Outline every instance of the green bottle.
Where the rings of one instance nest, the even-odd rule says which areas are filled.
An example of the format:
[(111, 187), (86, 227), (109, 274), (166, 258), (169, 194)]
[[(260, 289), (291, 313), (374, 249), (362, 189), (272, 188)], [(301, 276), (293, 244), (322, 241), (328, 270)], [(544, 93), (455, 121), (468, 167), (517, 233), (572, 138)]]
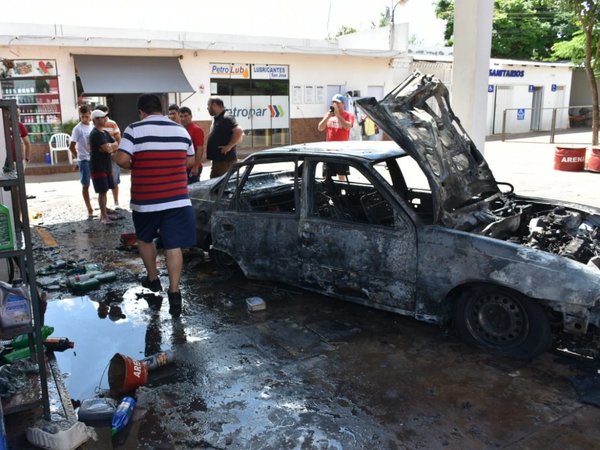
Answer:
[(0, 204), (0, 250), (11, 250), (15, 249), (14, 242), (12, 219), (10, 211), (4, 204)]
[(72, 286), (73, 290), (80, 293), (84, 293), (98, 288), (100, 285), (100, 281), (96, 278), (90, 278), (85, 280), (73, 283)]
[(13, 351), (4, 355), (0, 359), (0, 361), (5, 364), (10, 364), (15, 362), (19, 360), (25, 359), (30, 357), (30, 349), (27, 345), (27, 347), (21, 348)]
[[(19, 349), (23, 348), (28, 347), (29, 341), (28, 334), (23, 334), (16, 337), (12, 340), (10, 345), (15, 349)], [(44, 325), (41, 331), (43, 339), (44, 340), (54, 332), (54, 328), (50, 326), (46, 326)]]
[(116, 280), (116, 273), (112, 271), (108, 271), (110, 272), (104, 272), (99, 274), (95, 276), (96, 279), (102, 283), (109, 282)]

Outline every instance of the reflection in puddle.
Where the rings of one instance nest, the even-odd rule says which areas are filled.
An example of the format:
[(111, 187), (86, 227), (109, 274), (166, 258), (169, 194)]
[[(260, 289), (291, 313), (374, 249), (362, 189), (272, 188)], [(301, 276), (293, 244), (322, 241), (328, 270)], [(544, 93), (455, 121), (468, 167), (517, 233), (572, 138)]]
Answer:
[(59, 368), (65, 376), (65, 385), (73, 400), (82, 400), (96, 396), (97, 392), (108, 388), (106, 373), (109, 362), (115, 353), (121, 353), (135, 359), (141, 359), (187, 341), (184, 324), (179, 320), (172, 320), (168, 312), (168, 302), (163, 302), (159, 295), (151, 294), (141, 294), (138, 288), (133, 288), (120, 295), (108, 292), (103, 302), (92, 301), (88, 296), (69, 297), (59, 300), (50, 301), (45, 316), (45, 323), (55, 328), (54, 337), (66, 337), (75, 342), (75, 349), (55, 353)]

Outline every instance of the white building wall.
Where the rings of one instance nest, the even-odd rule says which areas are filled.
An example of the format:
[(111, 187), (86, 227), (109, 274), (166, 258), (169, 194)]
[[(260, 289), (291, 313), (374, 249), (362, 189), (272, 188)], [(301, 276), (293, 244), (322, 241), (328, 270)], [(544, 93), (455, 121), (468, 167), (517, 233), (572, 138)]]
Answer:
[[(18, 59), (55, 59), (57, 64), (62, 115), (63, 121), (74, 120), (78, 118), (75, 85), (75, 68), (72, 54), (108, 55), (123, 56), (184, 56), (180, 61), (183, 71), (191, 85), (197, 92), (192, 96), (188, 93), (182, 93), (180, 99), (185, 100), (182, 105), (192, 108), (194, 120), (211, 120), (205, 107), (210, 94), (210, 63), (221, 62), (228, 63), (281, 64), (289, 66), (290, 97), (294, 85), (300, 85), (303, 91), (306, 86), (342, 85), (342, 92), (359, 91), (365, 96), (369, 86), (382, 86), (385, 93), (393, 88), (393, 74), (389, 67), (390, 59), (345, 56), (280, 54), (237, 52), (212, 52), (188, 50), (158, 50), (82, 48), (32, 47), (23, 46), (18, 49), (19, 53)], [(326, 97), (322, 103), (305, 103), (302, 95), (302, 103), (290, 105), (290, 118), (304, 118), (321, 117), (331, 99)], [(0, 55), (7, 54), (0, 46)], [(175, 96), (171, 96), (170, 100), (175, 100)]]
[[(556, 122), (556, 129), (568, 128), (568, 119), (569, 93), (571, 89), (572, 76), (570, 64), (557, 64), (502, 62), (498, 60), (493, 60), (490, 68), (489, 87), (488, 91), (493, 87), (494, 92), (488, 92), (488, 101), (492, 101), (493, 108), (488, 108), (487, 127), (490, 133), (493, 129), (496, 134), (502, 132), (498, 120), (507, 105), (511, 110), (507, 112), (506, 133), (519, 133), (531, 131), (533, 114), (532, 110), (534, 95), (532, 88), (540, 87), (542, 97), (539, 130), (550, 130), (552, 121), (552, 110), (557, 107)], [(498, 100), (498, 86), (503, 87), (509, 87), (508, 103)], [(516, 76), (507, 76), (511, 74)]]
[[(215, 62), (263, 64), (280, 64), (289, 66), (290, 103), (289, 118), (296, 119), (321, 117), (330, 98), (318, 103), (309, 103), (305, 101), (304, 91), (307, 86), (323, 86), (327, 93), (327, 86), (341, 86), (342, 92), (359, 91), (362, 96), (366, 96), (370, 86), (381, 87), (386, 94), (415, 68), (439, 77), (451, 88), (449, 75), (452, 62), (416, 60), (410, 65), (409, 58), (390, 56), (341, 55), (289, 52), (212, 51), (197, 49), (127, 48), (124, 41), (122, 47), (77, 47), (20, 45), (0, 46), (0, 56), (15, 59), (55, 59), (57, 64), (63, 121), (77, 120), (74, 61), (72, 54), (118, 55), (123, 56), (183, 56), (180, 62), (183, 70), (193, 88), (197, 90), (196, 94), (183, 93), (176, 98), (184, 100), (183, 105), (191, 107), (195, 120), (211, 120), (205, 108), (207, 100), (210, 95), (210, 81), (209, 64)], [(502, 132), (498, 120), (504, 108), (520, 108), (525, 110), (523, 114), (513, 111), (508, 111), (506, 129), (508, 133), (528, 132), (531, 127), (533, 94), (529, 90), (529, 85), (542, 87), (542, 112), (539, 125), (541, 130), (550, 130), (553, 108), (564, 108), (557, 113), (557, 129), (568, 127), (568, 109), (572, 83), (571, 65), (500, 60), (492, 60), (490, 71), (522, 71), (522, 76), (489, 76), (489, 84), (495, 91), (488, 93), (486, 128), (487, 134)], [(509, 88), (509, 92), (504, 92), (507, 100), (499, 105), (495, 99), (498, 86)], [(299, 103), (292, 103), (293, 86), (300, 86), (303, 94)]]

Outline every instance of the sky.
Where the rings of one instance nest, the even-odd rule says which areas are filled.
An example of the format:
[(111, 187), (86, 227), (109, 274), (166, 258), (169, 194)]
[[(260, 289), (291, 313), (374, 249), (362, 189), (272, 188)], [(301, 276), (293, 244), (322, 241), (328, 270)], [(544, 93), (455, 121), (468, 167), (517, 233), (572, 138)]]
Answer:
[[(110, 7), (104, 6), (98, 10), (93, 2), (87, 3), (80, 0), (57, 0), (51, 8), (48, 0), (23, 0), (18, 7), (3, 8), (0, 22), (82, 25), (105, 27), (191, 31), (213, 33), (320, 39), (335, 35), (342, 25), (360, 30), (370, 29), (371, 22), (377, 23), (386, 6), (391, 7), (396, 4), (396, 0), (209, 0), (123, 0), (109, 3)], [(417, 41), (426, 47), (443, 43), (444, 22), (435, 18), (433, 0), (409, 0), (406, 4), (396, 6), (394, 15), (396, 23), (409, 22), (409, 36), (415, 36)]]

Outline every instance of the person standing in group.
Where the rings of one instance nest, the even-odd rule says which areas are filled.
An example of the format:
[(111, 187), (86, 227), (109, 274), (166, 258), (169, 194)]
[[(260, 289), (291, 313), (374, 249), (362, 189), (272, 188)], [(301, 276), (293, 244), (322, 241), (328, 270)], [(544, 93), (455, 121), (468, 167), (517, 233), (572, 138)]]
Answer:
[[(345, 110), (344, 97), (340, 94), (336, 94), (332, 97), (330, 109), (325, 114), (318, 125), (318, 132), (326, 131), (326, 141), (348, 141), (350, 138), (350, 131), (354, 124), (355, 119), (353, 114)], [(330, 175), (338, 175), (340, 181), (345, 181), (349, 172), (349, 166), (341, 164), (328, 164), (327, 169)]]
[(170, 104), (168, 108), (168, 118), (177, 123), (181, 123), (180, 120), (179, 113), (180, 107), (176, 104)]
[[(104, 105), (97, 105), (96, 109), (104, 112), (107, 114), (106, 119), (104, 130), (114, 139), (117, 144), (119, 144), (121, 140), (121, 134), (120, 129), (117, 123), (113, 120), (108, 117), (109, 108)], [(114, 160), (111, 160), (112, 168), (112, 172), (114, 184), (114, 188), (112, 188), (112, 192), (114, 204), (115, 209), (120, 208), (119, 201), (120, 168)]]
[(234, 117), (230, 115), (226, 115), (226, 110), (221, 97), (213, 96), (208, 99), (207, 108), (209, 113), (213, 118), (213, 123), (207, 139), (207, 158), (212, 161), (210, 178), (215, 178), (220, 176), (227, 172), (230, 167), (237, 161), (236, 145), (242, 141), (243, 137), (243, 130), (238, 124)]
[(202, 162), (204, 154), (204, 132), (201, 127), (196, 124), (192, 121), (192, 113), (189, 107), (181, 107), (179, 110), (179, 116), (181, 125), (186, 129), (192, 140), (195, 152), (195, 159), (194, 166), (188, 170), (188, 185), (198, 181), (199, 181), (202, 170)]
[(109, 217), (107, 207), (107, 193), (109, 189), (113, 189), (115, 185), (113, 178), (111, 155), (115, 153), (118, 147), (117, 143), (105, 129), (107, 120), (107, 113), (99, 109), (95, 109), (91, 115), (94, 127), (90, 133), (89, 137), (90, 151), (90, 166), (91, 178), (95, 191), (98, 195), (98, 200), (100, 211), (100, 216), (102, 224), (108, 224), (112, 223)]
[(162, 107), (159, 97), (154, 94), (143, 94), (138, 98), (137, 107), (141, 120), (128, 126), (125, 131), (115, 158), (120, 167), (131, 170), (131, 203), (132, 217), (138, 241), (138, 248), (147, 273), (142, 282), (142, 286), (154, 292), (162, 291), (162, 287), (157, 268), (157, 251), (154, 241), (159, 231), (165, 253), (169, 281), (168, 296), (171, 314), (175, 316), (181, 314), (182, 298), (179, 287), (183, 263), (182, 248), (196, 246), (196, 231), (195, 216), (188, 193), (186, 169), (193, 167), (195, 156), (191, 138), (184, 128), (162, 115)]
[(80, 173), (80, 182), (82, 186), (82, 194), (88, 213), (88, 219), (93, 219), (93, 209), (91, 205), (89, 193), (90, 179), (91, 175), (90, 170), (90, 162), (89, 135), (94, 127), (90, 122), (91, 118), (91, 111), (87, 105), (83, 105), (79, 107), (79, 114), (80, 122), (74, 128), (72, 132), (70, 144), (70, 150), (77, 159)]

